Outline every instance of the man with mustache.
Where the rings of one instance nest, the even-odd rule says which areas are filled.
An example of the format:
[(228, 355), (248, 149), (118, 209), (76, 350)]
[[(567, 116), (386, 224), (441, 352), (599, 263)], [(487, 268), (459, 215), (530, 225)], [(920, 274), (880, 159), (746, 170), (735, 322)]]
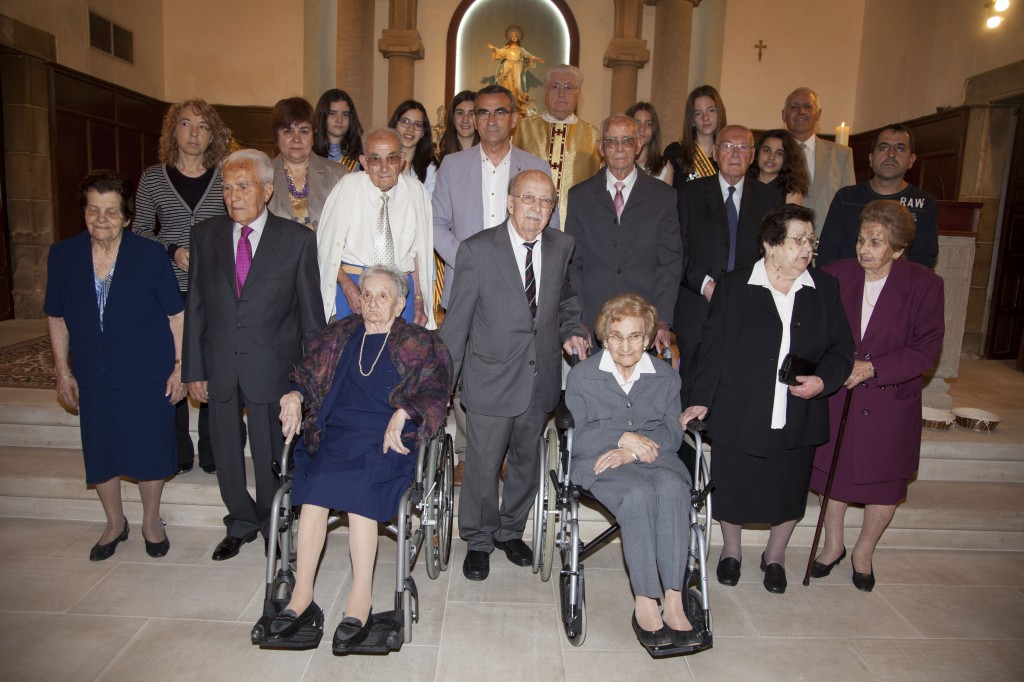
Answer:
[(880, 130), (872, 144), (869, 161), (874, 176), (870, 180), (840, 190), (833, 200), (824, 223), (816, 263), (819, 267), (835, 260), (855, 257), (857, 239), (860, 227), (860, 213), (873, 200), (895, 200), (904, 205), (915, 219), (916, 228), (914, 241), (908, 250), (907, 259), (934, 269), (938, 254), (937, 201), (932, 195), (906, 182), (905, 175), (915, 162), (913, 133), (902, 124), (890, 124)]

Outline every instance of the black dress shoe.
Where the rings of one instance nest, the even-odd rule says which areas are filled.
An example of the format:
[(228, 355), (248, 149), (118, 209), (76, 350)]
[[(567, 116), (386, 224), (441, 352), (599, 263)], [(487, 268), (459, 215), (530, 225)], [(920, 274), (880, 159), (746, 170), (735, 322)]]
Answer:
[(119, 543), (127, 540), (129, 533), (129, 526), (126, 517), (124, 519), (124, 527), (123, 531), (120, 535), (110, 542), (105, 544), (96, 543), (91, 549), (89, 557), (91, 561), (102, 561), (108, 559), (115, 553), (116, 547)]
[(193, 468), (194, 465), (191, 463), (186, 464), (180, 464), (177, 471), (178, 474), (182, 474), (190, 472)]
[(149, 556), (155, 558), (160, 558), (166, 556), (169, 550), (170, 544), (165, 530), (165, 536), (164, 540), (155, 543), (148, 540), (143, 533), (146, 551)]
[(875, 585), (875, 578), (872, 565), (870, 573), (866, 574), (857, 572), (856, 568), (854, 567), (852, 578), (853, 585), (858, 589), (870, 593)]
[(217, 561), (221, 561), (229, 559), (237, 555), (242, 545), (251, 542), (256, 539), (258, 532), (254, 532), (250, 535), (242, 538), (230, 536), (226, 536), (217, 546), (212, 556), (212, 560)]
[(812, 565), (811, 574), (810, 574), (812, 578), (820, 578), (828, 576), (834, 567), (840, 563), (847, 555), (847, 551), (844, 545), (841, 555), (836, 560), (828, 564), (824, 564), (817, 561), (814, 561)]
[(672, 639), (672, 645), (678, 647), (695, 647), (703, 644), (704, 640), (702, 635), (695, 627), (684, 631), (676, 630), (667, 626)]
[(504, 551), (510, 562), (518, 566), (528, 566), (532, 565), (533, 559), (533, 554), (531, 549), (522, 539), (515, 539), (507, 541), (494, 541), (495, 548)]
[(717, 578), (721, 584), (729, 586), (737, 586), (741, 573), (741, 560), (730, 557), (725, 557), (719, 560), (716, 572)]
[(663, 625), (659, 630), (653, 631), (643, 630), (638, 622), (634, 611), (632, 618), (632, 625), (639, 642), (645, 647), (664, 647), (673, 645), (673, 637), (669, 629)]
[(302, 627), (314, 624), (318, 617), (322, 618), (322, 610), (315, 602), (311, 602), (300, 616), (290, 609), (285, 609), (271, 621), (267, 638), (273, 640), (288, 639), (295, 635)]
[(346, 617), (339, 623), (334, 634), (333, 641), (333, 647), (335, 651), (341, 650), (342, 651), (347, 650), (363, 642), (369, 634), (373, 624), (372, 609), (366, 620), (365, 624), (353, 617)]
[(787, 580), (784, 567), (779, 563), (766, 564), (763, 553), (761, 557), (760, 568), (765, 574), (763, 581), (764, 586), (766, 590), (772, 593), (781, 594), (785, 592), (787, 587)]
[(215, 474), (217, 470), (215, 465), (211, 464), (212, 465), (202, 465), (201, 467), (204, 472), (208, 474)]
[(478, 550), (468, 550), (463, 566), (463, 572), (466, 578), (476, 581), (481, 581), (487, 579), (489, 572), (489, 555), (487, 552)]

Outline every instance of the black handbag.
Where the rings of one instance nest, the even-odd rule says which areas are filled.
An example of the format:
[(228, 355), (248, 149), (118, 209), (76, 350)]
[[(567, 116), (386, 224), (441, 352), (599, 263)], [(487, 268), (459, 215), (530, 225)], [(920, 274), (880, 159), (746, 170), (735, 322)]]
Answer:
[(814, 375), (817, 365), (790, 352), (784, 359), (782, 365), (778, 371), (778, 381), (791, 386), (800, 385), (796, 378), (798, 376), (809, 376)]

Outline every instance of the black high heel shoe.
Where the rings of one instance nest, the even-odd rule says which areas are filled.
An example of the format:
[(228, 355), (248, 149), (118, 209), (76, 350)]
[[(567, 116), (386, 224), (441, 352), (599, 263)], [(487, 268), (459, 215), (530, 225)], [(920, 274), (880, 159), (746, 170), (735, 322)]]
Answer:
[(129, 533), (129, 525), (125, 516), (124, 519), (124, 527), (123, 531), (120, 535), (110, 542), (105, 544), (96, 543), (91, 549), (89, 557), (91, 561), (102, 561), (111, 557), (115, 552), (117, 545), (122, 542), (127, 540)]
[(872, 566), (868, 574), (857, 572), (855, 565), (853, 568), (852, 581), (853, 585), (859, 590), (867, 592), (871, 592), (875, 584), (875, 577)]
[(278, 640), (291, 638), (304, 627), (316, 623), (318, 618), (322, 618), (322, 609), (312, 600), (303, 613), (298, 615), (292, 609), (285, 609), (271, 621), (267, 638), (271, 640)]
[(835, 560), (828, 564), (824, 564), (817, 561), (812, 562), (811, 577), (814, 578), (820, 578), (828, 576), (834, 567), (840, 563), (847, 555), (847, 551), (844, 545), (841, 555)]
[(333, 648), (335, 652), (346, 651), (366, 640), (373, 625), (373, 615), (371, 609), (364, 624), (354, 617), (346, 617), (339, 623), (334, 634), (333, 641)]

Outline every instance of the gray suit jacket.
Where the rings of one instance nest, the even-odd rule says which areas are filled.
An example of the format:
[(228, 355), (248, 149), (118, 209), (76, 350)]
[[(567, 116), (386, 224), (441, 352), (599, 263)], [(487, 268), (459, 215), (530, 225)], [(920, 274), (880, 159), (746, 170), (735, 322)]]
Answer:
[(856, 184), (852, 149), (818, 137), (815, 144), (815, 167), (814, 178), (809, 187), (809, 194), (803, 205), (815, 211), (815, 235), (820, 236), (829, 208), (836, 193), (840, 188)]
[(635, 183), (624, 206), (621, 220), (617, 219), (612, 198), (607, 189), (607, 170), (600, 171), (593, 177), (569, 189), (569, 204), (572, 208), (566, 216), (565, 231), (576, 239), (576, 246), (570, 270), (570, 282), (580, 298), (583, 320), (593, 332), (595, 319), (602, 305), (611, 297), (628, 292), (639, 294), (655, 305), (660, 319), (671, 326), (682, 270), (682, 244), (678, 218), (676, 193), (673, 188), (638, 169)]
[(451, 302), (439, 332), (453, 359), (453, 386), (462, 377), (462, 404), (472, 411), (492, 416), (513, 417), (523, 414), (530, 406), (536, 389), (542, 411), (551, 412), (557, 404), (561, 386), (561, 343), (573, 335), (584, 336), (577, 299), (568, 282), (567, 271), (573, 248), (572, 238), (550, 227), (541, 232), (542, 255), (536, 321), (531, 315), (505, 221), (501, 226), (482, 231), (462, 242), (458, 250)]
[(635, 463), (626, 466), (654, 467), (672, 469), (689, 477), (686, 466), (676, 454), (684, 436), (679, 422), (680, 408), (680, 376), (669, 364), (659, 359), (653, 359), (656, 374), (641, 374), (627, 395), (618, 385), (613, 375), (600, 369), (602, 351), (574, 367), (567, 376), (566, 403), (573, 415), (575, 425), (572, 458), (572, 481), (588, 489), (597, 478), (593, 469), (596, 459), (609, 450), (616, 448), (619, 439), (624, 432), (635, 432), (660, 444), (659, 455), (653, 463)]
[[(309, 187), (308, 208), (311, 220), (311, 226), (314, 231), (317, 229), (326, 199), (336, 184), (349, 170), (342, 164), (325, 159), (312, 153), (309, 158)], [(291, 205), (284, 165), (283, 156), (279, 155), (272, 160), (274, 171), (274, 191), (268, 207), (273, 214), (287, 218), (291, 217)]]
[(315, 234), (295, 222), (270, 213), (240, 296), (236, 297), (235, 260), (232, 236), (233, 222), (229, 216), (218, 216), (197, 224), (190, 233), (189, 293), (185, 318), (181, 376), (183, 381), (208, 381), (208, 390), (213, 401), (226, 402), (239, 387), (250, 401), (263, 403), (276, 402), (290, 387), (288, 376), (308, 345), (326, 325), (320, 292)]
[[(434, 239), (434, 249), (445, 262), (444, 289), (440, 305), (447, 309), (449, 302), (456, 255), (461, 241), (493, 225), (485, 221), (483, 212), (481, 151), (478, 145), (445, 156), (437, 173), (432, 200)], [(550, 176), (550, 164), (512, 145), (510, 163), (510, 181), (521, 171), (530, 169), (541, 170)], [(558, 226), (557, 206), (549, 221), (549, 226)]]

